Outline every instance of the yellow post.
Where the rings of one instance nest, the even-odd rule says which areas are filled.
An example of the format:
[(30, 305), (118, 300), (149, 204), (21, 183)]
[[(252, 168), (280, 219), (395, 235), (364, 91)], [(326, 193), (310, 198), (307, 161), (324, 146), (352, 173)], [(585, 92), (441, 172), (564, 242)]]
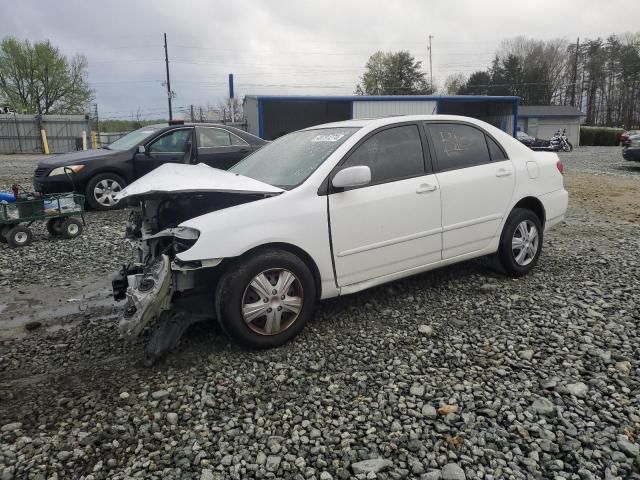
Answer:
[(93, 149), (97, 149), (98, 148), (97, 139), (97, 134), (95, 131), (91, 131), (91, 145)]
[(47, 139), (46, 132), (44, 128), (42, 128), (41, 131), (40, 130), (43, 146), (44, 152), (45, 154), (49, 154), (49, 148)]

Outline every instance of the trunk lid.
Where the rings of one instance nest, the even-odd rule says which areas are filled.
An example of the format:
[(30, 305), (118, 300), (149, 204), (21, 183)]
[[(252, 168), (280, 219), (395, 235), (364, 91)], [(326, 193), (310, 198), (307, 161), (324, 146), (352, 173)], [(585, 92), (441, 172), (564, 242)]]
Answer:
[(202, 163), (197, 165), (177, 164), (170, 163), (162, 165), (129, 185), (118, 194), (117, 199), (140, 197), (149, 197), (168, 194), (189, 193), (221, 192), (227, 193), (276, 195), (285, 191), (279, 188), (254, 179), (227, 171), (214, 168)]

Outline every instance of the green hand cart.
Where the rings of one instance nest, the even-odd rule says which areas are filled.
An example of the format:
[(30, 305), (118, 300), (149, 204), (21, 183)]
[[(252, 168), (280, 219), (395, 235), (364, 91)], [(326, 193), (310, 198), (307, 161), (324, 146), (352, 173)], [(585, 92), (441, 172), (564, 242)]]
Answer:
[(60, 193), (33, 197), (25, 199), (19, 199), (12, 203), (0, 203), (0, 242), (6, 242), (12, 247), (20, 247), (29, 245), (33, 239), (33, 233), (29, 226), (38, 221), (45, 221), (48, 232), (51, 236), (69, 239), (77, 237), (82, 234), (84, 223), (84, 195), (73, 193)]

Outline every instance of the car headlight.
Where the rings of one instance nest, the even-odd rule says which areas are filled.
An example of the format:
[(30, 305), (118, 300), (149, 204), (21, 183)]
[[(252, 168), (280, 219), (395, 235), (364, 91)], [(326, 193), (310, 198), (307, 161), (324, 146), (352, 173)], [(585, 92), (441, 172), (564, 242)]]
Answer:
[(640, 147), (640, 138), (634, 138), (630, 140), (629, 146), (636, 147)]
[(173, 229), (173, 246), (175, 254), (181, 253), (191, 248), (197, 241), (200, 235), (199, 231), (195, 229), (187, 227), (180, 227), (180, 226)]
[(68, 166), (58, 167), (52, 170), (48, 175), (49, 176), (63, 175), (71, 172), (75, 173), (79, 172), (83, 167), (84, 169), (84, 165), (72, 165)]

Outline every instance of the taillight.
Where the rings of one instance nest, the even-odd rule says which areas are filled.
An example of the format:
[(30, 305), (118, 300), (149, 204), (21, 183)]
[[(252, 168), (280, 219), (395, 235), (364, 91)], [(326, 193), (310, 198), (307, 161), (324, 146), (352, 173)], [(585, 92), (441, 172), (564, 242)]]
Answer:
[(564, 167), (561, 161), (559, 159), (556, 164), (556, 166), (559, 172), (563, 175), (564, 173)]

